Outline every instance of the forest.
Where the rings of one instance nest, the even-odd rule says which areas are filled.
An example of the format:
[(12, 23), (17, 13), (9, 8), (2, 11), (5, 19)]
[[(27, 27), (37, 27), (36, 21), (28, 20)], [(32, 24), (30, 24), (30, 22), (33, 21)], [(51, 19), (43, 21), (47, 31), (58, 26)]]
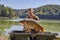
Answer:
[[(41, 19), (60, 19), (60, 5), (56, 5), (50, 4), (48, 5), (46, 5), (35, 8), (33, 8), (34, 10), (34, 14), (36, 15)], [(14, 9), (10, 7), (6, 7), (6, 6), (0, 4), (0, 17), (15, 18), (17, 18), (17, 17), (21, 18), (25, 18), (28, 14), (27, 10), (29, 9)]]
[(5, 6), (0, 4), (0, 17), (7, 17), (11, 18), (16, 16), (16, 12), (10, 7), (5, 7)]

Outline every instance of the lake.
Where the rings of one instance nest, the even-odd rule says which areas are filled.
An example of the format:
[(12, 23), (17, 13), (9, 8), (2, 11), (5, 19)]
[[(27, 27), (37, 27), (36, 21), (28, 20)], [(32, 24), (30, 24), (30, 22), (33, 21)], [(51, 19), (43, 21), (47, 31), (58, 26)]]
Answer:
[[(4, 29), (5, 30), (4, 35), (6, 35), (10, 33), (15, 30), (19, 31), (23, 31), (23, 26), (21, 25), (15, 25), (11, 26), (11, 27), (12, 28)], [(53, 33), (58, 33), (59, 37), (60, 36), (60, 32), (50, 32)]]
[[(24, 19), (13, 19), (11, 20), (6, 20), (2, 21), (1, 19), (0, 24), (0, 33), (4, 34), (8, 34), (6, 33), (13, 31), (11, 30), (16, 30), (17, 29), (22, 31), (23, 29), (22, 25), (19, 25), (19, 21)], [(60, 36), (60, 20), (50, 20), (44, 19), (40, 19), (40, 25), (41, 25), (45, 28), (47, 32), (55, 32), (59, 34)]]

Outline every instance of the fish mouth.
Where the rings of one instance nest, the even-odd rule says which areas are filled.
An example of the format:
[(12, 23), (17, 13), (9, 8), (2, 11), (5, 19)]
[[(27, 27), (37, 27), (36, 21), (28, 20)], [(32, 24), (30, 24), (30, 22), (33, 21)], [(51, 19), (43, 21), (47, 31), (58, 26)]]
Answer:
[(19, 22), (19, 25), (25, 25), (23, 23)]

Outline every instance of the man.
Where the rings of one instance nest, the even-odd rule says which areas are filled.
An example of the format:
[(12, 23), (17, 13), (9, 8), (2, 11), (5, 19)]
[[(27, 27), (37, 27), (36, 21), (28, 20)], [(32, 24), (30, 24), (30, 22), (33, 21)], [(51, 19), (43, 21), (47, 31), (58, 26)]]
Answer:
[[(35, 11), (31, 8), (29, 8), (28, 11), (28, 16), (26, 18), (37, 20), (35, 21), (39, 23), (39, 17), (37, 16), (33, 13)], [(30, 40), (33, 40), (31, 36), (30, 35)], [(36, 40), (36, 36), (34, 36), (34, 40)], [(34, 29), (33, 29), (34, 31), (36, 30)], [(29, 29), (29, 31), (30, 31), (30, 30)], [(31, 29), (31, 31), (32, 31), (32, 30)]]
[[(39, 17), (37, 16), (33, 13), (35, 11), (31, 8), (29, 8), (28, 11), (28, 16), (25, 18), (37, 20), (35, 21), (39, 23)], [(24, 30), (27, 31), (26, 28), (28, 27), (25, 27)], [(30, 30), (29, 29), (29, 31), (30, 31)]]
[(25, 18), (33, 19), (37, 21), (38, 23), (39, 21), (39, 17), (37, 16), (33, 13), (35, 11), (31, 8), (29, 8), (28, 11), (28, 16)]

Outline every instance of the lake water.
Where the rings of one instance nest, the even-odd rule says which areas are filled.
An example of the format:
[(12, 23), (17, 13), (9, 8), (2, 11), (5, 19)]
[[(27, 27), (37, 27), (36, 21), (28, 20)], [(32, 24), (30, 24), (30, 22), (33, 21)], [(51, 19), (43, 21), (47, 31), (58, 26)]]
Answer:
[[(14, 25), (12, 26), (10, 27), (12, 28), (7, 28), (3, 29), (6, 31), (2, 34), (6, 34), (5, 35), (14, 30), (18, 30), (22, 31), (23, 30), (23, 26), (21, 25)], [(41, 22), (45, 22), (56, 23), (60, 23), (59, 21), (51, 21), (43, 20), (45, 21), (41, 20), (39, 21)], [(14, 21), (18, 22), (19, 21), (25, 19), (24, 17), (23, 19), (19, 19), (7, 20), (3, 20), (6, 21)], [(60, 37), (60, 32), (54, 32), (57, 33), (59, 34)]]
[(10, 33), (15, 30), (19, 31), (23, 31), (23, 26), (21, 25), (14, 25), (12, 26), (10, 27), (12, 28), (7, 28), (3, 29), (5, 30), (4, 34), (6, 35), (6, 34)]
[[(5, 31), (4, 34), (7, 35), (8, 33), (11, 33), (12, 31), (17, 30), (17, 31), (23, 31), (23, 26), (22, 25), (13, 25), (13, 26), (11, 26), (11, 28), (4, 29)], [(60, 32), (55, 32), (55, 33), (58, 33), (58, 35), (60, 36)], [(54, 32), (53, 32), (54, 33)]]

